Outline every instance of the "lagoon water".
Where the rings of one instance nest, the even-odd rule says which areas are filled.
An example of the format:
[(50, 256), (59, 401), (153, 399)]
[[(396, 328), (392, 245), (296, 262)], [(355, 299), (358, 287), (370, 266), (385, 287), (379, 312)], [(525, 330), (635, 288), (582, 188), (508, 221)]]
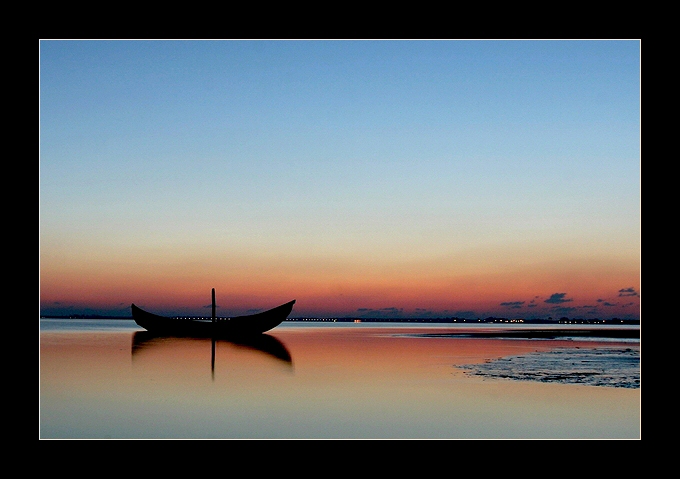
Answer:
[(285, 322), (255, 342), (239, 344), (222, 340), (152, 337), (130, 320), (80, 320), (40, 319), (40, 439), (552, 439), (640, 439), (640, 340), (464, 338), (446, 335), (460, 326), (450, 324)]

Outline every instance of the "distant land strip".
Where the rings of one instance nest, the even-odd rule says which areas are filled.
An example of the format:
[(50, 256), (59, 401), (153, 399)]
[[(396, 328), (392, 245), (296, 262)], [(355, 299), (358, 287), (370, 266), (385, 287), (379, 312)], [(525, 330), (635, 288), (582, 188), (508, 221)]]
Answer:
[(610, 328), (599, 328), (598, 327), (585, 329), (515, 329), (475, 331), (469, 330), (452, 332), (438, 333), (411, 334), (406, 336), (416, 337), (439, 338), (505, 338), (528, 339), (552, 339), (570, 337), (606, 338), (613, 339), (640, 339), (640, 332), (639, 328), (622, 328), (618, 329)]
[[(622, 319), (618, 318), (606, 319), (582, 319), (578, 318), (574, 319), (564, 317), (559, 319), (515, 319), (492, 317), (472, 319), (451, 317), (439, 318), (370, 318), (348, 317), (299, 317), (295, 318), (287, 318), (285, 322), (350, 322), (354, 323), (365, 322), (430, 323), (497, 324), (501, 323), (514, 324), (571, 324), (640, 325), (640, 319)], [(40, 319), (83, 319), (94, 320), (101, 319), (124, 320), (133, 320), (132, 316), (122, 316), (87, 314), (75, 314), (73, 315), (41, 315)], [(204, 319), (211, 319), (207, 315)]]

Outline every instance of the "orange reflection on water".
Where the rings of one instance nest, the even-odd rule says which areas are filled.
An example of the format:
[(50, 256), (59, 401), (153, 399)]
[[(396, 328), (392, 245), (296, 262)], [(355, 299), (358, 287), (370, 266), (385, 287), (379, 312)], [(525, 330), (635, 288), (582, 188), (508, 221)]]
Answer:
[(575, 341), (514, 340), (440, 337), (411, 337), (409, 333), (443, 332), (440, 328), (323, 327), (280, 326), (266, 336), (273, 340), (255, 345), (205, 339), (155, 338), (136, 332), (98, 333), (41, 333), (41, 433), (42, 437), (212, 438), (639, 438), (640, 390), (482, 379), (467, 376), (457, 365), (550, 349), (562, 345), (575, 346)]

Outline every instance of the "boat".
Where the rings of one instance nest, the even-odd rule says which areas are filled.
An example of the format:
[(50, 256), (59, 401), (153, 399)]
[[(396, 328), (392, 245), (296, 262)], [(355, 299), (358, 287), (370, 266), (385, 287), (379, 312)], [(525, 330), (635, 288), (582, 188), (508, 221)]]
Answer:
[(295, 300), (289, 302), (263, 312), (250, 315), (231, 317), (216, 317), (215, 312), (215, 291), (213, 287), (212, 294), (212, 314), (211, 318), (201, 317), (167, 317), (148, 312), (140, 308), (133, 303), (131, 306), (132, 316), (137, 325), (152, 333), (160, 335), (201, 337), (220, 337), (224, 338), (249, 336), (261, 334), (274, 328), (284, 321), (292, 311)]

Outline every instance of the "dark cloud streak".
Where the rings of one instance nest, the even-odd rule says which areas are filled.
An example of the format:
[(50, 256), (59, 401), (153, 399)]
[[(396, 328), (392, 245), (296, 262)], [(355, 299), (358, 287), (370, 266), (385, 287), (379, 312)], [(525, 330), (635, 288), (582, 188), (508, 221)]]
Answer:
[(546, 300), (545, 301), (546, 303), (555, 304), (560, 304), (573, 301), (573, 299), (565, 299), (565, 297), (567, 293), (554, 293)]
[(501, 306), (510, 307), (508, 308), (515, 309), (520, 309), (525, 302), (523, 301), (516, 301), (512, 302), (504, 302), (500, 303)]

